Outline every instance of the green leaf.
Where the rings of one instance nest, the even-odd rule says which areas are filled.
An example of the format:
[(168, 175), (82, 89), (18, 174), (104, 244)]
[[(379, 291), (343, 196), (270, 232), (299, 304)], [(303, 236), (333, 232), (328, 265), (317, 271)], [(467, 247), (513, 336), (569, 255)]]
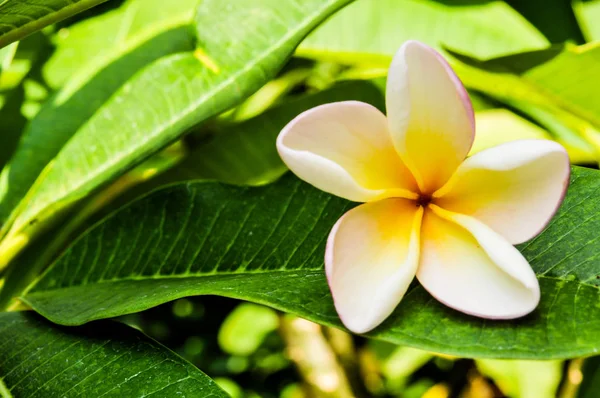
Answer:
[(584, 37), (573, 10), (573, 6), (579, 2), (574, 2), (570, 0), (506, 0), (508, 4), (517, 10), (525, 17), (553, 43), (561, 43), (567, 41), (573, 41), (577, 43), (585, 43)]
[(327, 17), (352, 0), (297, 0), (282, 2), (278, 0), (205, 0), (198, 6), (196, 21), (198, 28), (198, 49), (194, 52), (182, 53), (164, 57), (145, 68), (126, 83), (73, 136), (47, 168), (30, 192), (0, 250), (5, 255), (1, 258), (6, 262), (33, 233), (40, 230), (57, 213), (150, 156), (176, 139), (192, 126), (218, 114), (234, 105), (252, 93), (274, 76), (306, 34)]
[(576, 47), (572, 46), (552, 48), (546, 50), (512, 55), (483, 62), (456, 54), (457, 59), (463, 63), (455, 65), (466, 85), (502, 99), (527, 102), (539, 105), (555, 106), (580, 118), (600, 126), (600, 99), (596, 94), (600, 86), (594, 70), (600, 66), (600, 45)]
[[(600, 356), (595, 356), (583, 360), (583, 366), (579, 365), (583, 378), (577, 391), (576, 398), (595, 398), (600, 390)], [(577, 385), (576, 379), (570, 382)]]
[(32, 313), (0, 313), (0, 397), (39, 397), (50, 398), (83, 396), (90, 397), (130, 397), (134, 396), (171, 397), (179, 396), (202, 397), (229, 397), (211, 379), (192, 365), (165, 347), (127, 326), (113, 321), (103, 321), (76, 328), (59, 327)]
[(239, 305), (230, 313), (221, 326), (218, 336), (219, 345), (223, 351), (233, 355), (247, 356), (255, 352), (268, 334), (276, 330), (279, 325), (279, 320), (276, 312), (269, 308), (249, 303), (243, 303)]
[(0, 49), (0, 73), (9, 67), (12, 61), (16, 51), (18, 43), (14, 43), (11, 45)]
[(385, 105), (383, 95), (377, 87), (367, 81), (353, 81), (339, 84), (318, 93), (289, 100), (255, 117), (238, 124), (218, 126), (212, 136), (203, 138), (183, 162), (159, 177), (158, 181), (151, 181), (149, 185), (163, 184), (176, 181), (196, 179), (212, 179), (233, 184), (248, 185), (258, 185), (270, 182), (281, 176), (287, 169), (279, 157), (274, 144), (277, 136), (283, 127), (294, 117), (304, 111), (319, 105), (332, 102), (348, 100), (356, 100), (369, 103), (383, 110)]
[(562, 361), (535, 361), (478, 359), (476, 363), (478, 370), (484, 375), (493, 379), (505, 395), (514, 398), (526, 398), (530, 397), (545, 398), (553, 398), (557, 396), (557, 390), (562, 377)]
[[(62, 101), (87, 82), (107, 65), (167, 31), (185, 25), (190, 25), (190, 35), (193, 40), (193, 29), (192, 24), (198, 0), (182, 0), (171, 2), (156, 0), (128, 0), (121, 7), (61, 29), (52, 38), (56, 49), (43, 67), (43, 76), (49, 86), (56, 89), (68, 82), (69, 89), (61, 94)], [(184, 48), (177, 51), (184, 51), (190, 48)], [(137, 56), (144, 56), (142, 52)], [(164, 47), (165, 43), (159, 43)], [(147, 50), (153, 50), (150, 46)]]
[[(319, 191), (291, 175), (287, 175), (275, 183), (264, 187), (248, 188), (198, 182), (176, 185), (158, 191), (122, 209), (83, 235), (43, 276), (24, 298), (35, 310), (57, 323), (72, 325), (143, 310), (180, 297), (203, 294), (215, 294), (252, 301), (296, 314), (318, 323), (340, 327), (323, 271), (323, 256), (326, 238), (337, 219), (355, 204)], [(542, 234), (519, 248), (538, 275), (542, 292), (540, 306), (529, 316), (513, 321), (484, 320), (459, 313), (439, 303), (415, 283), (392, 316), (369, 336), (403, 345), (461, 356), (536, 359), (564, 358), (590, 354), (600, 349), (600, 308), (598, 292), (600, 248), (596, 231), (600, 228), (597, 199), (600, 188), (600, 171), (575, 167), (569, 192), (558, 214)]]
[(600, 39), (600, 27), (597, 22), (600, 17), (600, 1), (596, 0), (587, 0), (583, 1), (579, 1), (573, 2), (574, 10), (586, 40), (592, 42)]
[(0, 48), (18, 40), (46, 26), (62, 20), (78, 13), (103, 2), (107, 0), (5, 0), (0, 5)]
[[(0, 222), (5, 222), (11, 213), (23, 198), (41, 172), (56, 156), (65, 144), (112, 95), (120, 87), (144, 66), (166, 55), (194, 49), (194, 36), (190, 26), (192, 21), (195, 1), (174, 2), (180, 7), (169, 6), (170, 13), (159, 18), (147, 12), (140, 0), (128, 2), (125, 7), (79, 23), (67, 29), (67, 39), (59, 40), (57, 53), (50, 58), (48, 69), (51, 77), (58, 70), (68, 73), (69, 81), (64, 87), (47, 101), (27, 127), (19, 146), (6, 169), (0, 175), (0, 179), (5, 185), (5, 189), (0, 190)], [(59, 81), (65, 77), (55, 75), (54, 80)], [(158, 7), (158, 1), (153, 0), (155, 4), (154, 8)], [(90, 51), (95, 51), (92, 58)]]
[(501, 1), (469, 2), (457, 2), (460, 4), (429, 0), (359, 0), (341, 11), (311, 34), (301, 45), (298, 50), (297, 55), (353, 63), (387, 63), (405, 40), (414, 39), (426, 43), (440, 50), (445, 47), (483, 58), (487, 58), (515, 52), (544, 48), (548, 45), (548, 41), (520, 15)]
[[(572, 46), (551, 48), (546, 50), (524, 53), (482, 61), (456, 53), (454, 66), (465, 85), (505, 102), (527, 114), (549, 130), (559, 142), (585, 149), (577, 140), (583, 140), (598, 153), (600, 149), (600, 101), (596, 94), (600, 88), (600, 84), (593, 71), (600, 66), (600, 47), (596, 45), (576, 47)], [(563, 130), (556, 129), (556, 120), (563, 126)]]

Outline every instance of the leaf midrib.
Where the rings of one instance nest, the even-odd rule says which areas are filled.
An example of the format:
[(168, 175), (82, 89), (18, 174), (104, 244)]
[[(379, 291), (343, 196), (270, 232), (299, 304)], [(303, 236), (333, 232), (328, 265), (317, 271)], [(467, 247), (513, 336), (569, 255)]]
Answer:
[(251, 276), (265, 274), (284, 274), (314, 273), (325, 270), (322, 267), (318, 268), (308, 268), (292, 270), (261, 270), (237, 272), (233, 271), (215, 271), (204, 273), (195, 273), (176, 275), (170, 275), (134, 276), (93, 281), (92, 283), (85, 283), (75, 284), (68, 286), (63, 286), (58, 288), (35, 290), (35, 286), (30, 292), (30, 294), (53, 292), (57, 291), (96, 285), (105, 285), (114, 283), (157, 280), (162, 281), (199, 278), (216, 277), (222, 276), (226, 277), (233, 276)]
[[(202, 279), (204, 278), (240, 276), (240, 277), (266, 274), (273, 275), (289, 275), (305, 273), (306, 274), (313, 274), (324, 273), (324, 267), (310, 268), (290, 270), (259, 270), (238, 272), (232, 271), (215, 271), (207, 273), (201, 273), (174, 275), (170, 275), (134, 276), (93, 281), (92, 283), (83, 283), (49, 289), (43, 288), (37, 291), (34, 286), (29, 295), (43, 294), (87, 286), (102, 285), (109, 285), (115, 283), (143, 281), (165, 281), (187, 279)], [(600, 290), (600, 286), (575, 279), (571, 279), (554, 276), (549, 276), (542, 274), (536, 274), (537, 280), (550, 280), (563, 283), (576, 283), (582, 286), (591, 287)]]

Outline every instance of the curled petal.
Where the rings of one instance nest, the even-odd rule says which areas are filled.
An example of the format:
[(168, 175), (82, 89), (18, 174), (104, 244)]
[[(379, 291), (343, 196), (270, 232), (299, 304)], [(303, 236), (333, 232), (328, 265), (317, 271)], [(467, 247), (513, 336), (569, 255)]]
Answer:
[(389, 70), (386, 93), (387, 116), (395, 147), (401, 157), (413, 173), (423, 193), (431, 193), (443, 185), (450, 177), (469, 152), (474, 138), (474, 117), (471, 102), (461, 82), (440, 54), (423, 44), (413, 41), (408, 41), (399, 50), (395, 56)]
[(405, 293), (414, 277), (417, 268), (419, 253), (419, 234), (423, 210), (412, 202), (404, 199), (385, 199), (380, 201), (363, 204), (347, 212), (336, 224), (329, 235), (325, 257), (325, 269), (337, 312), (345, 326), (350, 330), (357, 333), (364, 333), (374, 328), (390, 315)]
[(435, 203), (447, 210), (472, 216), (483, 222), (506, 238), (512, 244), (522, 243), (540, 233), (550, 220), (563, 200), (568, 184), (570, 172), (569, 158), (565, 150), (560, 144), (546, 140), (521, 140), (500, 145), (475, 154), (464, 162), (446, 185), (434, 194)]
[(376, 200), (387, 197), (400, 197), (415, 198), (415, 181), (394, 150), (388, 130), (385, 116), (378, 110), (369, 104), (353, 101), (327, 104), (317, 107), (303, 113), (290, 122), (282, 131), (278, 137), (277, 148), (282, 159), (297, 176), (324, 191), (353, 201), (364, 202)]
[(485, 318), (498, 319), (513, 319), (527, 314), (537, 307), (540, 296), (539, 284), (529, 264), (519, 251), (501, 236), (479, 221), (471, 217), (450, 212), (430, 204), (423, 221), (421, 257), (417, 277), (426, 290), (442, 303), (461, 312)]

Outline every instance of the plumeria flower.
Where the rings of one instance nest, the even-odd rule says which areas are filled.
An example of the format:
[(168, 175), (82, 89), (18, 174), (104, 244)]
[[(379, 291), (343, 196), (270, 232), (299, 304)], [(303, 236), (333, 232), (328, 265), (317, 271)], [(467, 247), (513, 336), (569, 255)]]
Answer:
[(326, 244), (325, 271), (337, 311), (346, 328), (358, 333), (368, 332), (386, 319), (402, 299), (415, 275), (426, 290), (443, 304), (470, 315), (494, 319), (510, 319), (528, 314), (537, 306), (540, 296), (539, 284), (528, 262), (513, 245), (527, 241), (541, 232), (557, 210), (565, 194), (570, 174), (569, 160), (564, 148), (555, 142), (543, 140), (522, 140), (499, 145), (466, 158), (474, 139), (474, 114), (466, 90), (441, 55), (420, 42), (408, 41), (395, 55), (388, 74), (386, 98), (387, 117), (371, 105), (353, 101), (326, 104), (304, 112), (289, 123), (278, 136), (277, 147), (281, 158), (297, 176), (321, 190), (361, 204), (344, 214), (333, 227)]

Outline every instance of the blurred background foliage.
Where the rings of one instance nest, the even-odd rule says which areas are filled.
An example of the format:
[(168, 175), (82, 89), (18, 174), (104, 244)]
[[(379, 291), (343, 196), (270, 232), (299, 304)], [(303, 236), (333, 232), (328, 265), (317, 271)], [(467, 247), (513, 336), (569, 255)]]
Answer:
[[(555, 139), (567, 147), (573, 163), (596, 167), (600, 158), (600, 95), (600, 46), (600, 1), (538, 0), (356, 0), (307, 37), (279, 75), (238, 106), (191, 130), (186, 136), (116, 181), (88, 210), (79, 231), (133, 199), (162, 185), (189, 179), (213, 179), (236, 184), (260, 185), (273, 181), (286, 171), (272, 144), (281, 128), (295, 115), (318, 104), (355, 98), (383, 108), (385, 77), (390, 58), (403, 41), (415, 38), (444, 52), (469, 90), (476, 110), (477, 138), (472, 152), (506, 141), (523, 138)], [(600, 358), (540, 362), (460, 359), (369, 340), (324, 327), (261, 306), (219, 297), (208, 296), (182, 299), (121, 319), (171, 348), (211, 376), (234, 397), (403, 397), (407, 398), (482, 397), (600, 397)], [(28, 161), (30, 183), (78, 129), (136, 73), (160, 57), (194, 49), (195, 39), (191, 25), (197, 0), (110, 0), (0, 50), (0, 116), (3, 134), (0, 149), (0, 166)], [(43, 154), (17, 150), (20, 139), (44, 145)], [(47, 125), (57, 126), (48, 140)]]

